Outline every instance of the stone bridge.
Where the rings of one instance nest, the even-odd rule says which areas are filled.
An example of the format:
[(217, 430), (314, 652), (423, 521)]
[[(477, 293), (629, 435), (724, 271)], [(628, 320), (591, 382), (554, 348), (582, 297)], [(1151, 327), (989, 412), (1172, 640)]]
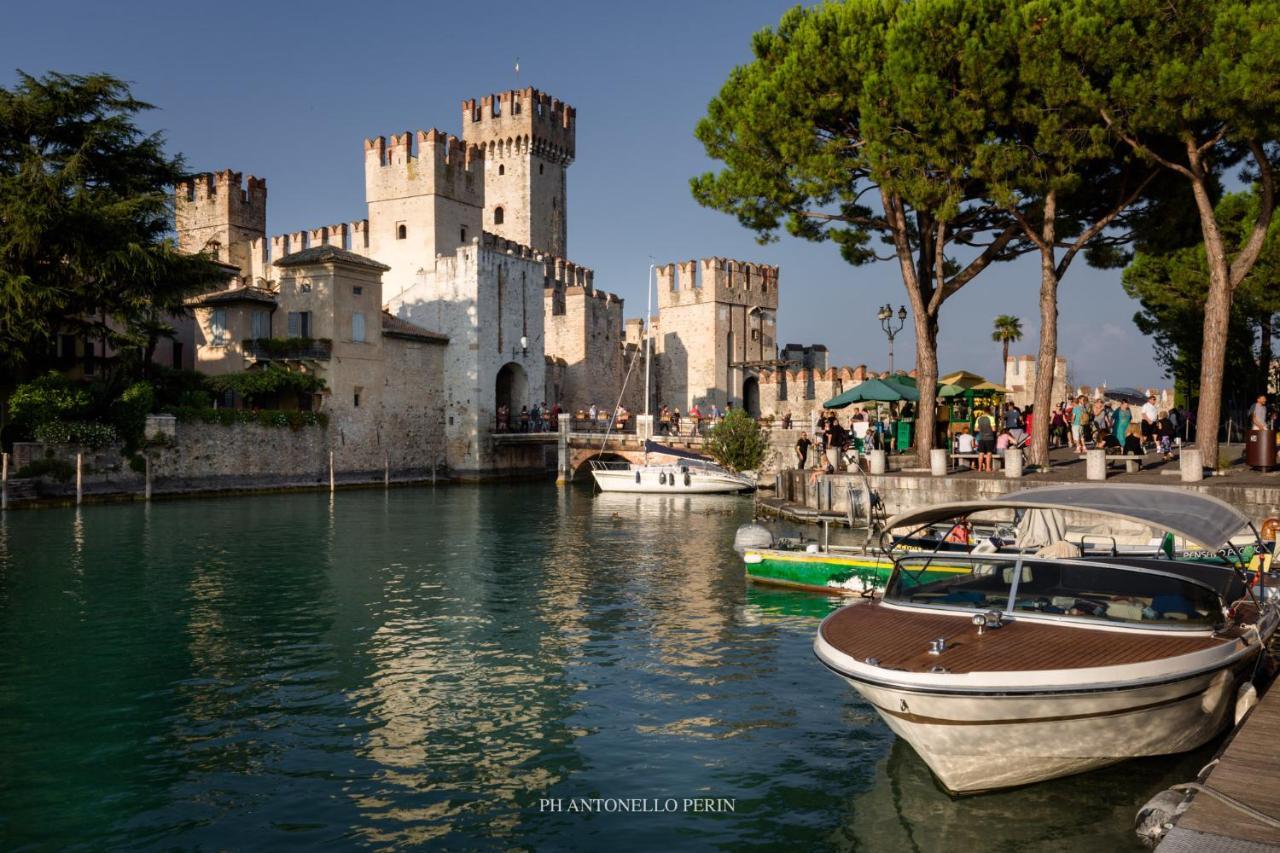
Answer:
[[(560, 431), (550, 433), (494, 433), (491, 437), (496, 445), (533, 444), (556, 444), (558, 448), (557, 483), (571, 483), (579, 473), (586, 474), (591, 460), (622, 461), (639, 464), (643, 462), (644, 429), (634, 433), (613, 433), (606, 436), (599, 432), (576, 432), (569, 429), (570, 423), (562, 422)], [(654, 436), (655, 441), (700, 453), (704, 439), (700, 436)]]

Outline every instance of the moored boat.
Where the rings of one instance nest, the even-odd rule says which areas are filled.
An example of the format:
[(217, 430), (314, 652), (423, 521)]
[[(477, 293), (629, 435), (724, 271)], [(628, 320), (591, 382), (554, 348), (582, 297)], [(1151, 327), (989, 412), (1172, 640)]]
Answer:
[[(1243, 567), (1148, 556), (1086, 555), (1066, 541), (1031, 552), (895, 554), (895, 567), (881, 601), (843, 607), (823, 621), (814, 644), (819, 660), (851, 684), (877, 711), (889, 727), (916, 750), (948, 791), (968, 793), (1026, 784), (1089, 770), (1133, 757), (1181, 752), (1202, 745), (1229, 724), (1235, 693), (1252, 680), (1280, 617), (1275, 598), (1254, 595)], [(1051, 509), (1067, 513), (1098, 513), (1121, 521), (1158, 527), (1211, 550), (1235, 551), (1230, 540), (1249, 522), (1231, 506), (1202, 494), (1158, 487), (1072, 486), (1025, 490), (989, 503), (955, 504), (909, 513), (890, 521), (891, 530), (1009, 510)], [(967, 570), (938, 579), (927, 574), (939, 560)]]
[[(645, 463), (640, 465), (623, 462), (595, 461), (591, 463), (593, 479), (602, 491), (613, 492), (679, 494), (722, 494), (749, 491), (755, 488), (755, 481), (741, 473), (730, 471), (709, 458), (697, 453), (645, 440)], [(669, 461), (649, 462), (650, 455), (664, 458)]]

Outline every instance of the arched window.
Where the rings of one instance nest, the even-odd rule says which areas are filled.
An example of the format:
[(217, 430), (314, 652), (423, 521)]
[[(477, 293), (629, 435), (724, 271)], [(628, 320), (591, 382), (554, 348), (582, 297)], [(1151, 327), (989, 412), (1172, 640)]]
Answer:
[(404, 224), (398, 224), (397, 227), (397, 239), (406, 239), (407, 235), (407, 226)]
[(500, 175), (504, 175), (505, 173), (505, 166), (504, 164), (500, 164), (498, 168), (498, 174)]
[(494, 221), (495, 225), (500, 225), (504, 223), (504, 209), (500, 206), (494, 209)]

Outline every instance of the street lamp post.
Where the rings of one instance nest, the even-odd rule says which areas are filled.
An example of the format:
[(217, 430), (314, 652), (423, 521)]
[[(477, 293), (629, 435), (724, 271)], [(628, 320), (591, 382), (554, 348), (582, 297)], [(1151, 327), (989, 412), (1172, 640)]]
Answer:
[(877, 316), (888, 339), (888, 371), (892, 375), (894, 370), (893, 357), (893, 343), (896, 335), (904, 327), (907, 314), (905, 307), (901, 305), (896, 315), (898, 322), (895, 329), (893, 322), (895, 316), (890, 304), (886, 304), (879, 309)]

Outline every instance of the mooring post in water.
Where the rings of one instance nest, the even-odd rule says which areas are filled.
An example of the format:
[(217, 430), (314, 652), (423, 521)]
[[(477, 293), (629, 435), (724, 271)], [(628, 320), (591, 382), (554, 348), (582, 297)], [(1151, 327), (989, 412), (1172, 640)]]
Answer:
[(431, 468), (431, 482), (433, 486), (436, 484), (436, 472), (437, 464), (433, 461)]
[(384, 489), (389, 487), (389, 452), (384, 452)]
[(82, 453), (77, 453), (76, 458), (76, 505), (81, 504), (83, 491), (82, 484)]
[(8, 483), (9, 453), (0, 453), (0, 509), (7, 509), (8, 499)]
[(334, 458), (334, 451), (329, 451), (329, 482), (330, 492), (333, 493), (336, 488), (335, 481)]
[(151, 460), (149, 455), (144, 455), (144, 475), (145, 479), (144, 488), (144, 499), (150, 502), (152, 495), (152, 483)]

